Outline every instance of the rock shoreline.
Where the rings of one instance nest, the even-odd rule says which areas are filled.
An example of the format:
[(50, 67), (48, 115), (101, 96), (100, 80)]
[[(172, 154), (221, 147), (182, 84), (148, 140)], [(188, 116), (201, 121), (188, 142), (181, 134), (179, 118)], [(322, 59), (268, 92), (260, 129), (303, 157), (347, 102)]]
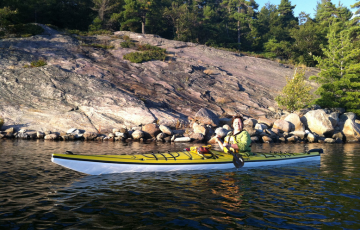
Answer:
[[(356, 115), (341, 108), (333, 109), (323, 109), (317, 108), (313, 110), (305, 109), (290, 113), (269, 107), (269, 109), (274, 111), (273, 117), (258, 117), (257, 119), (245, 116), (244, 129), (249, 132), (253, 143), (272, 143), (276, 142), (303, 143), (307, 142), (330, 143), (360, 142), (360, 120), (356, 120)], [(188, 142), (216, 144), (215, 135), (221, 136), (223, 139), (231, 129), (231, 117), (220, 118), (208, 109), (202, 108), (196, 114), (194, 118), (190, 117), (186, 126), (181, 129), (178, 127), (171, 127), (154, 123), (147, 124), (142, 126), (115, 128), (108, 132), (94, 132), (73, 128), (65, 132), (58, 132), (29, 130), (23, 129), (17, 130), (13, 127), (8, 128), (4, 131), (0, 131), (0, 138), (37, 139), (68, 141), (82, 140), (87, 141), (121, 141), (125, 142), (134, 141), (147, 142), (151, 141), (168, 142)]]

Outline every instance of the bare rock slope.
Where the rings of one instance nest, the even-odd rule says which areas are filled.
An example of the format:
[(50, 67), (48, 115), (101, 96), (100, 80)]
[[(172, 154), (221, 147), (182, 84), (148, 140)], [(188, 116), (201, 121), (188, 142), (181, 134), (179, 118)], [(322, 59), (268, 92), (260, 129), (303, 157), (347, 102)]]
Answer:
[[(127, 126), (148, 124), (156, 121), (161, 124), (172, 126), (187, 122), (189, 116), (193, 117), (200, 108), (208, 108), (218, 115), (241, 113), (254, 117), (263, 116), (270, 112), (267, 108), (275, 104), (273, 99), (285, 84), (285, 77), (293, 74), (292, 67), (268, 60), (245, 56), (196, 44), (168, 40), (152, 35), (143, 35), (134, 33), (119, 31), (110, 36), (77, 37), (63, 34), (44, 26), (45, 30), (43, 35), (27, 38), (5, 39), (0, 41), (0, 116), (5, 118), (4, 128), (11, 126), (24, 127), (28, 129), (64, 131), (70, 128), (78, 128), (90, 131), (98, 131), (123, 125)], [(168, 57), (165, 61), (151, 61), (140, 64), (135, 64), (123, 59), (123, 55), (135, 50), (120, 47), (121, 35), (128, 35), (132, 40), (144, 44), (156, 45), (167, 49)], [(43, 58), (48, 64), (42, 67), (24, 68), (24, 66)], [(97, 48), (91, 44), (114, 45), (114, 49), (106, 49)], [(316, 70), (311, 70), (307, 75), (317, 74)]]

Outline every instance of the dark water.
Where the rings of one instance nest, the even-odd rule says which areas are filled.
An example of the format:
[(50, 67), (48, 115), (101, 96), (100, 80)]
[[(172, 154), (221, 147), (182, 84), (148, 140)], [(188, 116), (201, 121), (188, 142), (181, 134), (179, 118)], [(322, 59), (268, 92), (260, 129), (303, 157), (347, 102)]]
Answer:
[(153, 150), (181, 150), (189, 144), (144, 144), (136, 143), (128, 144), (120, 143), (29, 141), (0, 140), (0, 229), (179, 229), (360, 229), (360, 144), (323, 144), (253, 145), (253, 151), (283, 151), (300, 152), (313, 148), (323, 148), (325, 152), (320, 162), (284, 166), (280, 167), (232, 170), (159, 173), (136, 173), (88, 176), (51, 163), (51, 153), (61, 153), (67, 150), (83, 154), (142, 153)]

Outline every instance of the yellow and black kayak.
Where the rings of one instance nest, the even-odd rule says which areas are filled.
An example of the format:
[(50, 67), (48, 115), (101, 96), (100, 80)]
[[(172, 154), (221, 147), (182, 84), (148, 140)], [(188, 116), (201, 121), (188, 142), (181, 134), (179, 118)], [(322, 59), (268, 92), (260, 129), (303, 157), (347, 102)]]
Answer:
[[(225, 169), (234, 168), (234, 163), (237, 168), (238, 166), (235, 161), (235, 156), (227, 153), (211, 150), (205, 153), (200, 151), (196, 147), (192, 147), (186, 151), (161, 153), (154, 153), (134, 155), (75, 155), (69, 151), (64, 154), (52, 154), (52, 162), (63, 166), (73, 170), (88, 174), (94, 175), (131, 172), (160, 172), (186, 170), (200, 170)], [(284, 153), (280, 152), (266, 153), (240, 153), (240, 159), (243, 167), (257, 167), (270, 166), (302, 162), (307, 161), (319, 161), (323, 149), (314, 149), (304, 153)]]

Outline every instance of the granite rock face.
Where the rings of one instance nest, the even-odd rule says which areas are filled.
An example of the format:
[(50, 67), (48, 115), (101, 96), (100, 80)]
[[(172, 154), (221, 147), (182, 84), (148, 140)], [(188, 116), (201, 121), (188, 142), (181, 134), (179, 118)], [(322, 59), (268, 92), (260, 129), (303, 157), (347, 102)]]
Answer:
[[(189, 116), (193, 116), (202, 108), (207, 108), (219, 116), (223, 114), (234, 115), (238, 113), (252, 117), (263, 116), (270, 112), (267, 108), (275, 105), (274, 98), (278, 92), (285, 84), (285, 76), (289, 76), (294, 72), (291, 67), (268, 60), (244, 56), (231, 52), (219, 50), (194, 43), (167, 40), (154, 35), (143, 35), (119, 31), (110, 36), (99, 36), (84, 37), (60, 33), (48, 27), (41, 25), (45, 30), (45, 34), (26, 38), (0, 39), (0, 116), (6, 120), (2, 129), (12, 127), (46, 131), (51, 130), (65, 131), (71, 128), (95, 132), (103, 131), (115, 127), (127, 127), (143, 125), (157, 121), (159, 125), (181, 128), (186, 125)], [(151, 61), (139, 64), (133, 63), (123, 59), (123, 55), (136, 50), (120, 47), (122, 40), (121, 35), (128, 35), (135, 42), (160, 46), (167, 49), (168, 55), (166, 61)], [(32, 62), (40, 59), (46, 61), (47, 65), (42, 67), (24, 68)], [(115, 49), (101, 49), (90, 44), (114, 45)], [(312, 69), (306, 76), (317, 74)]]

